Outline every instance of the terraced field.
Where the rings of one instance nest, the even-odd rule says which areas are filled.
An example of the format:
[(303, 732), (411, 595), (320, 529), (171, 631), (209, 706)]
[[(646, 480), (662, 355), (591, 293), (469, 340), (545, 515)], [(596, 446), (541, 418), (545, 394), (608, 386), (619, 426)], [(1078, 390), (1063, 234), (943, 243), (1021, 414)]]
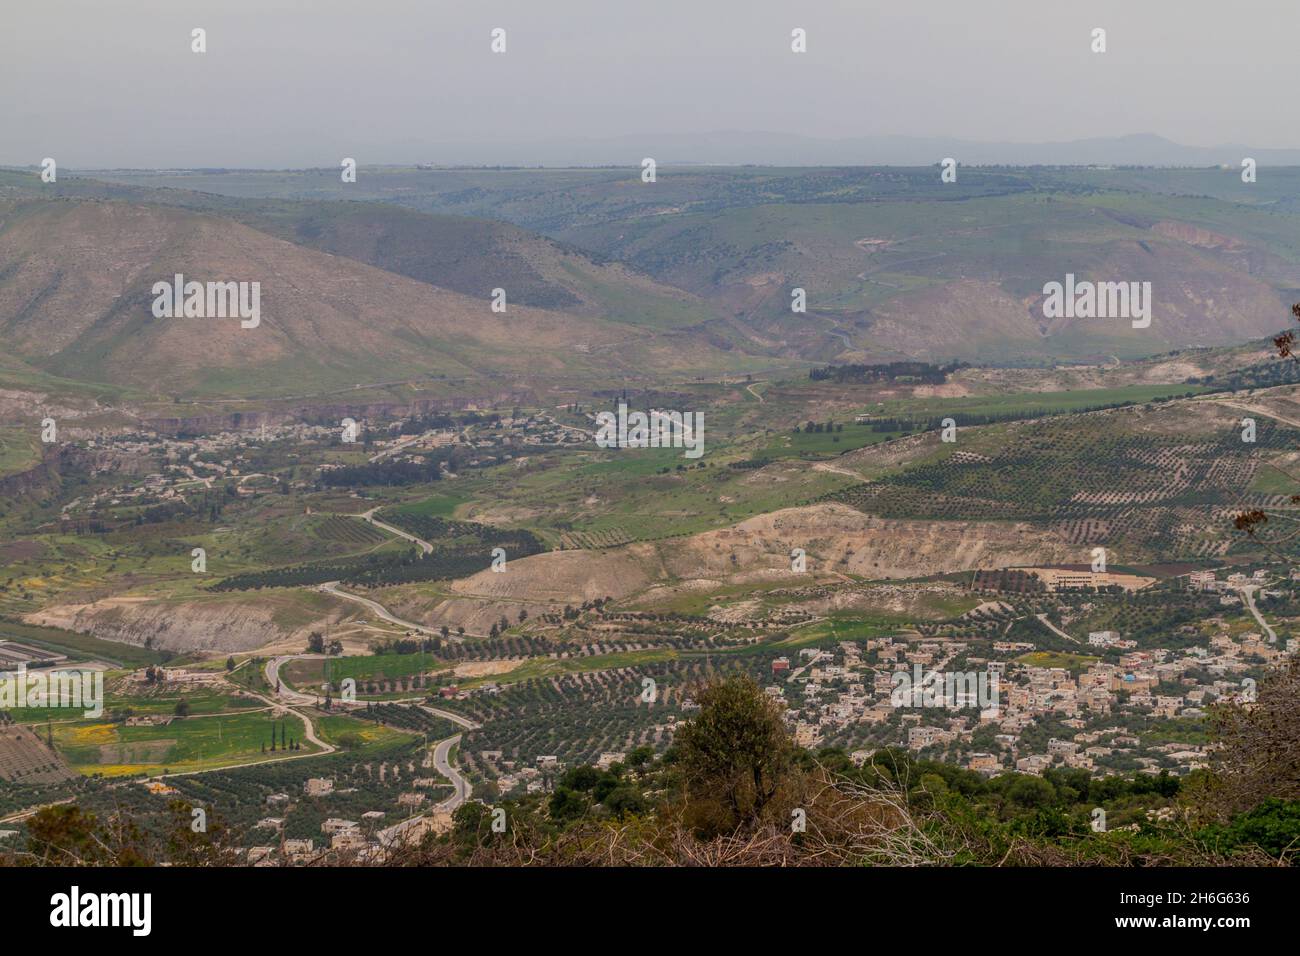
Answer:
[(28, 786), (64, 782), (74, 776), (58, 753), (50, 749), (44, 740), (30, 729), (10, 722), (8, 714), (0, 713), (0, 781)]
[(332, 515), (325, 518), (313, 529), (315, 534), (325, 541), (336, 542), (359, 547), (371, 546), (385, 541), (387, 537), (384, 533), (370, 524), (352, 517), (337, 515)]
[[(476, 697), (460, 705), (473, 719), (485, 722), (482, 729), (466, 732), (461, 751), (472, 758), (482, 750), (501, 750), (505, 758), (531, 764), (540, 755), (555, 755), (570, 762), (594, 762), (603, 751), (628, 750), (646, 744), (662, 749), (671, 739), (670, 725), (681, 715), (686, 683), (703, 677), (703, 662), (686, 666), (669, 663), (569, 675), (554, 679), (529, 680), (508, 689), (487, 708)], [(656, 680), (657, 693), (654, 704), (642, 700), (644, 678)]]
[(1234, 545), (1231, 515), (1248, 507), (1285, 505), (1285, 497), (1250, 492), (1260, 467), (1270, 458), (1295, 447), (1300, 431), (1271, 420), (1259, 419), (1254, 443), (1243, 442), (1239, 423), (1205, 402), (1152, 408), (1128, 409), (964, 431), (950, 452), (828, 497), (883, 517), (986, 521), (1025, 521), (1053, 529), (1067, 542), (1087, 547), (1104, 545), (1121, 549), (1125, 559), (1197, 560), (1222, 555)]
[(327, 679), (334, 694), (339, 694), (343, 680), (351, 678), (357, 682), (357, 693), (361, 696), (400, 694), (415, 696), (428, 692), (438, 684), (430, 682), (430, 676), (450, 666), (431, 655), (415, 654), (377, 654), (326, 659), (304, 659), (292, 661), (281, 673), (290, 686), (311, 692), (324, 685)]
[(560, 536), (561, 546), (566, 549), (579, 549), (596, 550), (626, 544), (636, 539), (631, 533), (621, 526), (614, 527), (588, 532), (579, 532), (565, 533)]

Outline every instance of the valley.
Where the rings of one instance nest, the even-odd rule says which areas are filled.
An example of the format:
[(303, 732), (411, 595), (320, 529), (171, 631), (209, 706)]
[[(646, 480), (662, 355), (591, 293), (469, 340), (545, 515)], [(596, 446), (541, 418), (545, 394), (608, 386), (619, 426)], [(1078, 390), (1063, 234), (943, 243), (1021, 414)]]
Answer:
[[(632, 196), (620, 170), (363, 170), (356, 201), (314, 171), (68, 174), (44, 194), (24, 171), (0, 171), (0, 490), (0, 651), (53, 653), (105, 675), (104, 715), (92, 718), (54, 706), (4, 711), (14, 739), (0, 751), (0, 818), (20, 826), (36, 807), (72, 797), (87, 809), (123, 808), (160, 833), (172, 799), (202, 803), (233, 829), (242, 861), (382, 860), (392, 846), (451, 831), (462, 807), (507, 805), (558, 820), (576, 774), (613, 773), (620, 796), (583, 805), (610, 820), (643, 806), (642, 767), (669, 774), (674, 745), (711, 681), (743, 677), (762, 690), (801, 752), (851, 768), (896, 755), (992, 788), (1022, 779), (1125, 780), (1120, 820), (1145, 819), (1214, 760), (1207, 721), (1295, 653), (1300, 606), (1293, 524), (1300, 376), (1271, 344), (1300, 285), (1300, 214), (1283, 200), (1186, 194), (1189, 172), (1154, 182), (1142, 170), (974, 169), (946, 194), (919, 169), (666, 169), (654, 201)], [(1042, 284), (1089, 271), (1151, 281), (1156, 303), (1150, 329), (1043, 319)], [(175, 276), (261, 282), (262, 321), (152, 315), (150, 286)], [(596, 416), (625, 407), (662, 422), (678, 411), (703, 415), (703, 449), (603, 446)], [(917, 669), (994, 682), (998, 699), (900, 697), (896, 675)], [(1236, 519), (1251, 510), (1271, 515), (1269, 533), (1247, 533)], [(790, 312), (792, 288), (808, 289), (808, 315)]]

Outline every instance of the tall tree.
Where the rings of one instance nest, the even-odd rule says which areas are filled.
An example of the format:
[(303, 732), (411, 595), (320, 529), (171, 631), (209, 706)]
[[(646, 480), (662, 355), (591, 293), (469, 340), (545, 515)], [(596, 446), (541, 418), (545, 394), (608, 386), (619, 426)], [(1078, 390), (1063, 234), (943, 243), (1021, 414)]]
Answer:
[(723, 830), (750, 827), (762, 820), (784, 786), (793, 785), (798, 773), (794, 765), (795, 749), (785, 727), (779, 703), (765, 696), (756, 683), (746, 675), (712, 681), (699, 692), (700, 711), (676, 736), (677, 761), (684, 775), (688, 804), (693, 801), (703, 806), (720, 804), (725, 813), (712, 815), (702, 828)]

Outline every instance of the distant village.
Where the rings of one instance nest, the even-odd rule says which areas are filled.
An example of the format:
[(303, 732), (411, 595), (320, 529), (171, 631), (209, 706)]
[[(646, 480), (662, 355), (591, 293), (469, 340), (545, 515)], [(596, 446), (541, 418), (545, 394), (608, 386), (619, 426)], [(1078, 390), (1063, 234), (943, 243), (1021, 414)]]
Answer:
[[(310, 448), (326, 448), (342, 437), (343, 443), (367, 451), (367, 462), (424, 462), (427, 453), (455, 446), (466, 450), (465, 466), (475, 468), (525, 460), (521, 452), (588, 443), (593, 439), (587, 431), (561, 423), (545, 413), (520, 414), (451, 428), (428, 429), (412, 435), (389, 435), (408, 426), (408, 420), (400, 418), (368, 432), (364, 422), (356, 424), (355, 434), (345, 434), (345, 427), (300, 423), (267, 425), (189, 438), (173, 438), (154, 433), (102, 434), (80, 441), (85, 450), (101, 455), (101, 463), (93, 473), (124, 475), (128, 481), (108, 489), (76, 498), (62, 506), (62, 516), (65, 521), (108, 507), (184, 503), (191, 493), (211, 490), (216, 482), (232, 482), (235, 496), (245, 498), (287, 490), (310, 491), (311, 483), (298, 477), (283, 488), (273, 476), (250, 470), (248, 451), (280, 446), (291, 465), (301, 457), (304, 465), (314, 464), (322, 472), (345, 467), (340, 462), (311, 462)], [(456, 478), (444, 469), (443, 478)]]

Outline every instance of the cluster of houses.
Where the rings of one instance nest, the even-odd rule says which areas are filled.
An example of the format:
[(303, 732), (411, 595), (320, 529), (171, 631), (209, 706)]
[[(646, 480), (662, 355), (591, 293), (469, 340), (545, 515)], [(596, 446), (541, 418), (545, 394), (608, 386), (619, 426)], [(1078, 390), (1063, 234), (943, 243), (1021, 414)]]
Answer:
[(503, 449), (533, 447), (540, 448), (581, 444), (590, 440), (591, 436), (582, 430), (561, 424), (547, 414), (539, 413), (469, 425), (460, 430), (448, 429), (428, 430), (419, 435), (373, 440), (370, 446), (378, 450), (371, 460), (409, 461), (415, 463), (423, 461), (422, 453), (455, 444), (480, 453), (480, 457), (468, 459), (468, 465), (476, 467), (510, 460), (516, 456), (509, 453), (502, 454)]
[[(495, 783), (499, 793), (505, 795), (520, 789), (527, 793), (548, 792), (552, 787), (556, 776), (566, 768), (566, 764), (554, 755), (539, 755), (531, 766), (520, 766), (519, 761), (505, 758), (502, 750), (484, 750), (478, 754), (489, 773), (495, 777)], [(607, 770), (616, 763), (622, 763), (626, 757), (626, 751), (601, 752), (595, 764), (596, 769)]]
[[(170, 667), (158, 666), (137, 669), (124, 676), (124, 680), (131, 685), (162, 684), (194, 688), (205, 687), (227, 687), (223, 673), (214, 670), (192, 669), (181, 667)], [(128, 725), (149, 724), (148, 720), (133, 724), (128, 719)]]
[[(293, 803), (291, 795), (283, 792), (267, 795), (266, 800), (269, 815), (259, 820), (254, 829), (280, 836), (278, 842), (251, 846), (245, 850), (247, 863), (258, 866), (301, 865), (318, 861), (332, 854), (346, 854), (348, 858), (363, 861), (377, 858), (388, 849), (429, 828), (438, 829), (450, 826), (450, 816), (447, 812), (415, 817), (426, 803), (427, 794), (419, 790), (442, 785), (444, 781), (434, 778), (417, 778), (411, 781), (413, 790), (399, 794), (396, 805), (406, 816), (388, 827), (383, 826), (389, 815), (385, 810), (373, 809), (361, 813), (358, 821), (332, 816), (322, 822), (319, 843), (316, 838), (285, 838), (284, 833), (287, 813)], [(303, 788), (305, 796), (312, 799), (322, 799), (337, 793), (352, 792), (335, 789), (335, 781), (330, 777), (306, 779)]]
[[(1268, 570), (1260, 569), (1249, 575), (1242, 572), (1233, 572), (1228, 574), (1225, 579), (1219, 580), (1213, 570), (1194, 571), (1187, 575), (1187, 585), (1190, 590), (1202, 592), (1216, 592), (1224, 595), (1221, 599), (1221, 604), (1228, 605), (1240, 603), (1238, 598), (1231, 594), (1247, 586), (1263, 588), (1268, 584), (1270, 576)], [(1300, 580), (1300, 569), (1290, 571), (1290, 577), (1292, 581)], [(1261, 590), (1263, 596), (1275, 596), (1277, 592)]]
[(544, 792), (550, 788), (553, 778), (565, 769), (565, 764), (555, 755), (537, 755), (532, 766), (521, 766), (519, 761), (505, 758), (502, 750), (484, 750), (479, 755), (489, 772), (495, 776), (495, 783), (499, 793), (506, 794), (521, 788), (526, 793)]
[[(242, 451), (257, 443), (288, 441), (302, 445), (326, 443), (340, 436), (340, 426), (293, 424), (268, 424), (242, 431), (228, 431), (192, 438), (170, 438), (150, 432), (125, 434), (102, 433), (85, 441), (86, 449), (112, 453), (114, 461), (146, 462), (163, 461), (163, 471), (143, 475), (125, 484), (67, 503), (62, 512), (65, 519), (100, 508), (130, 503), (184, 501), (189, 491), (210, 488), (216, 479), (240, 478), (234, 490), (243, 498), (276, 491), (276, 483), (270, 476), (242, 473), (247, 463)], [(562, 424), (547, 414), (537, 414), (506, 418), (461, 429), (435, 429), (416, 435), (371, 440), (372, 461), (385, 459), (423, 461), (421, 453), (454, 444), (483, 452), (482, 456), (468, 462), (474, 467), (514, 459), (512, 454), (500, 454), (504, 449), (574, 445), (590, 441), (591, 436), (583, 430)], [(343, 467), (340, 463), (323, 463), (322, 471)], [(308, 483), (297, 479), (292, 486), (298, 489), (308, 489)]]
[[(1022, 657), (1035, 646), (1022, 642), (994, 642), (994, 652), (1008, 659), (991, 659), (969, 655), (966, 643), (935, 640), (907, 641), (896, 637), (840, 642), (835, 649), (804, 648), (795, 662), (780, 656), (770, 663), (774, 682), (764, 691), (787, 705), (785, 716), (798, 744), (811, 748), (863, 741), (957, 759), (972, 770), (992, 774), (1010, 770), (1038, 774), (1053, 766), (1083, 769), (1095, 775), (1132, 770), (1183, 773), (1206, 764), (1204, 747), (1188, 743), (1148, 744), (1124, 727), (1127, 718), (1200, 718), (1212, 700), (1247, 699), (1248, 676), (1298, 650), (1295, 639), (1283, 650), (1258, 633), (1218, 633), (1204, 646), (1170, 649), (1141, 649), (1112, 630), (1090, 633), (1087, 645), (1108, 652), (1106, 660), (1092, 660), (1079, 667), (1038, 666)], [(970, 693), (915, 707), (913, 695), (901, 699), (897, 688), (914, 674), (934, 675), (938, 681), (958, 670), (969, 679)], [(1046, 739), (1024, 731), (1046, 721), (1068, 731)], [(854, 760), (864, 760), (873, 750), (855, 749)], [(980, 747), (971, 739), (982, 729)], [(989, 700), (984, 691), (997, 688)]]
[[(195, 438), (171, 438), (151, 433), (120, 435), (104, 434), (86, 441), (87, 449), (114, 453), (114, 461), (164, 461), (163, 471), (144, 475), (128, 483), (99, 492), (89, 497), (78, 497), (64, 506), (62, 512), (65, 519), (106, 506), (154, 501), (159, 502), (184, 501), (189, 491), (209, 489), (216, 479), (241, 478), (235, 492), (243, 498), (270, 491), (275, 483), (267, 476), (240, 473), (246, 461), (240, 452), (255, 441), (264, 442), (288, 440), (302, 443), (328, 441), (339, 429), (298, 423), (264, 426), (256, 430), (223, 432)], [(307, 483), (299, 481), (296, 487), (307, 488)], [(119, 467), (118, 472), (130, 472)]]

